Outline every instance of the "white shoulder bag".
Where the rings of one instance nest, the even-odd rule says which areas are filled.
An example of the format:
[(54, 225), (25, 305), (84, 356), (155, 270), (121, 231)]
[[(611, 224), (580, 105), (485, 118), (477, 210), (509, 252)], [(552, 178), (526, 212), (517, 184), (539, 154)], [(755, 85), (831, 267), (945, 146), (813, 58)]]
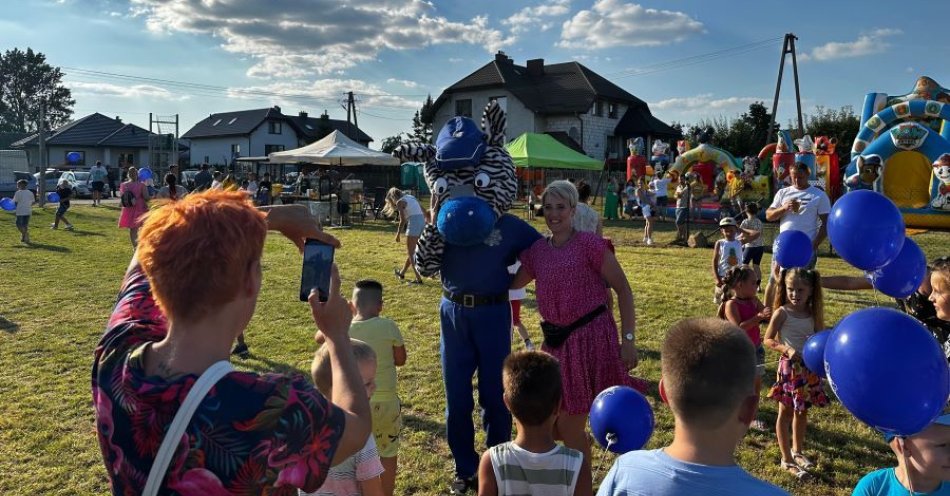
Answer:
[(198, 406), (213, 386), (223, 377), (234, 370), (229, 361), (223, 360), (217, 362), (204, 371), (191, 388), (176, 414), (163, 440), (149, 473), (142, 496), (155, 496), (158, 492), (178, 444)]

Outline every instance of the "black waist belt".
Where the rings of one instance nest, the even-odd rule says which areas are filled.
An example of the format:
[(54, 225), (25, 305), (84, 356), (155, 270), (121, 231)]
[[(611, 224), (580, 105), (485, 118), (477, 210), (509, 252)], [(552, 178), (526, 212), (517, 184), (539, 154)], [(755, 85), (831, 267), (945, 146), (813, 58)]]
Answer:
[(549, 347), (556, 348), (563, 344), (570, 335), (577, 329), (586, 325), (591, 322), (604, 311), (606, 311), (606, 305), (602, 304), (590, 312), (584, 315), (572, 323), (565, 326), (558, 326), (549, 322), (542, 321), (541, 326), (544, 337), (544, 341)]
[(446, 299), (469, 308), (479, 306), (500, 304), (509, 302), (509, 297), (508, 293), (492, 295), (483, 295), (467, 294), (453, 293), (447, 290), (443, 290), (443, 295)]

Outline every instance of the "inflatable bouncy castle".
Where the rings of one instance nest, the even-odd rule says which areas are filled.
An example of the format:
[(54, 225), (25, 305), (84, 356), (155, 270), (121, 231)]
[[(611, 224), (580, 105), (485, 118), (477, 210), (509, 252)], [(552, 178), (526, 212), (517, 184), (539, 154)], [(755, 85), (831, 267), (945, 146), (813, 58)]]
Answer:
[[(950, 151), (950, 91), (928, 77), (919, 77), (912, 92), (897, 96), (871, 92), (866, 96), (861, 119), (861, 126), (851, 151), (851, 160), (844, 173), (845, 186), (874, 189), (891, 199), (902, 211), (906, 226), (950, 229), (950, 164), (948, 160), (937, 161), (941, 155)], [(879, 173), (876, 169), (877, 162), (881, 164)]]
[(701, 132), (698, 136), (699, 145), (679, 155), (670, 169), (671, 178), (675, 179), (685, 172), (690, 171), (697, 175), (710, 193), (713, 189), (718, 172), (722, 173), (724, 179), (730, 172), (739, 173), (739, 161), (728, 152), (710, 144), (712, 129)]

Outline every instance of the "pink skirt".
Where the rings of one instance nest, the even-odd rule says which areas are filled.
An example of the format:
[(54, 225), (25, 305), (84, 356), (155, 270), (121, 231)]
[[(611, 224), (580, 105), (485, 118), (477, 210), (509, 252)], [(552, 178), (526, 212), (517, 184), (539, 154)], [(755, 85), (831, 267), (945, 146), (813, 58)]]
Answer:
[(552, 348), (544, 344), (541, 349), (559, 360), (561, 366), (562, 386), (562, 400), (561, 409), (571, 415), (588, 414), (596, 396), (603, 390), (616, 385), (630, 386), (645, 394), (648, 385), (646, 381), (630, 376), (626, 370), (621, 357), (619, 335), (612, 316), (605, 312), (586, 326), (574, 331), (560, 347)]

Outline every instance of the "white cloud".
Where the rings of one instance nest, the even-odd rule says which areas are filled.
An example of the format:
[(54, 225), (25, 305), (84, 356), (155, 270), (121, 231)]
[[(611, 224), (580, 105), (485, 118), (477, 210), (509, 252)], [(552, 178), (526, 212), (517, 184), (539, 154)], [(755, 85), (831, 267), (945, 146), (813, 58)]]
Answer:
[(625, 3), (621, 0), (595, 0), (591, 10), (582, 10), (563, 23), (561, 37), (557, 45), (565, 48), (596, 49), (620, 46), (657, 46), (683, 41), (691, 35), (704, 32), (703, 23), (682, 12), (646, 8), (634, 3)]
[(831, 42), (815, 47), (811, 51), (798, 56), (799, 61), (826, 61), (845, 58), (859, 57), (884, 52), (891, 46), (887, 38), (901, 34), (902, 30), (889, 28), (879, 28), (869, 33), (861, 34), (855, 41), (841, 42)]
[(403, 97), (391, 95), (375, 84), (355, 79), (319, 79), (312, 81), (295, 81), (277, 82), (254, 86), (229, 88), (228, 96), (232, 98), (255, 100), (261, 99), (260, 92), (277, 94), (265, 97), (272, 99), (276, 104), (289, 108), (302, 106), (312, 107), (321, 103), (336, 108), (343, 102), (345, 93), (352, 90), (358, 99), (358, 107), (382, 107), (388, 109), (418, 109), (422, 102)]
[(65, 81), (64, 84), (69, 87), (74, 95), (104, 96), (133, 99), (148, 98), (157, 100), (176, 101), (183, 101), (189, 99), (189, 95), (176, 93), (161, 87), (152, 85), (140, 84), (128, 86), (124, 86), (108, 83), (97, 83), (74, 81)]
[(455, 57), (451, 57), (447, 60), (451, 63), (457, 63), (465, 61), (463, 60), (465, 59)]
[(553, 23), (545, 21), (545, 18), (559, 17), (570, 13), (570, 0), (549, 0), (549, 2), (524, 8), (500, 22), (505, 25), (510, 27), (512, 33), (518, 35), (535, 30), (546, 31), (553, 27)]
[(433, 3), (420, 0), (368, 0), (361, 2), (339, 2), (335, 0), (284, 0), (276, 9), (273, 3), (256, 0), (131, 0), (131, 15), (143, 17), (149, 30), (156, 33), (188, 33), (212, 36), (221, 40), (221, 47), (227, 51), (249, 57), (255, 63), (246, 71), (249, 76), (260, 78), (297, 78), (338, 73), (355, 65), (375, 60), (382, 50), (407, 50), (442, 44), (469, 44), (483, 47), (490, 53), (512, 43), (514, 39), (489, 26), (487, 16), (478, 16), (469, 20), (456, 21), (437, 15)]
[(394, 78), (387, 79), (387, 83), (392, 84), (396, 84), (401, 85), (407, 88), (417, 88), (421, 86), (414, 81), (398, 79)]
[(665, 99), (654, 103), (649, 103), (650, 109), (675, 111), (714, 110), (720, 111), (726, 109), (738, 108), (742, 109), (755, 102), (765, 102), (767, 99), (760, 97), (753, 97), (737, 96), (722, 98), (714, 98), (712, 93), (707, 93), (689, 97), (682, 97)]

